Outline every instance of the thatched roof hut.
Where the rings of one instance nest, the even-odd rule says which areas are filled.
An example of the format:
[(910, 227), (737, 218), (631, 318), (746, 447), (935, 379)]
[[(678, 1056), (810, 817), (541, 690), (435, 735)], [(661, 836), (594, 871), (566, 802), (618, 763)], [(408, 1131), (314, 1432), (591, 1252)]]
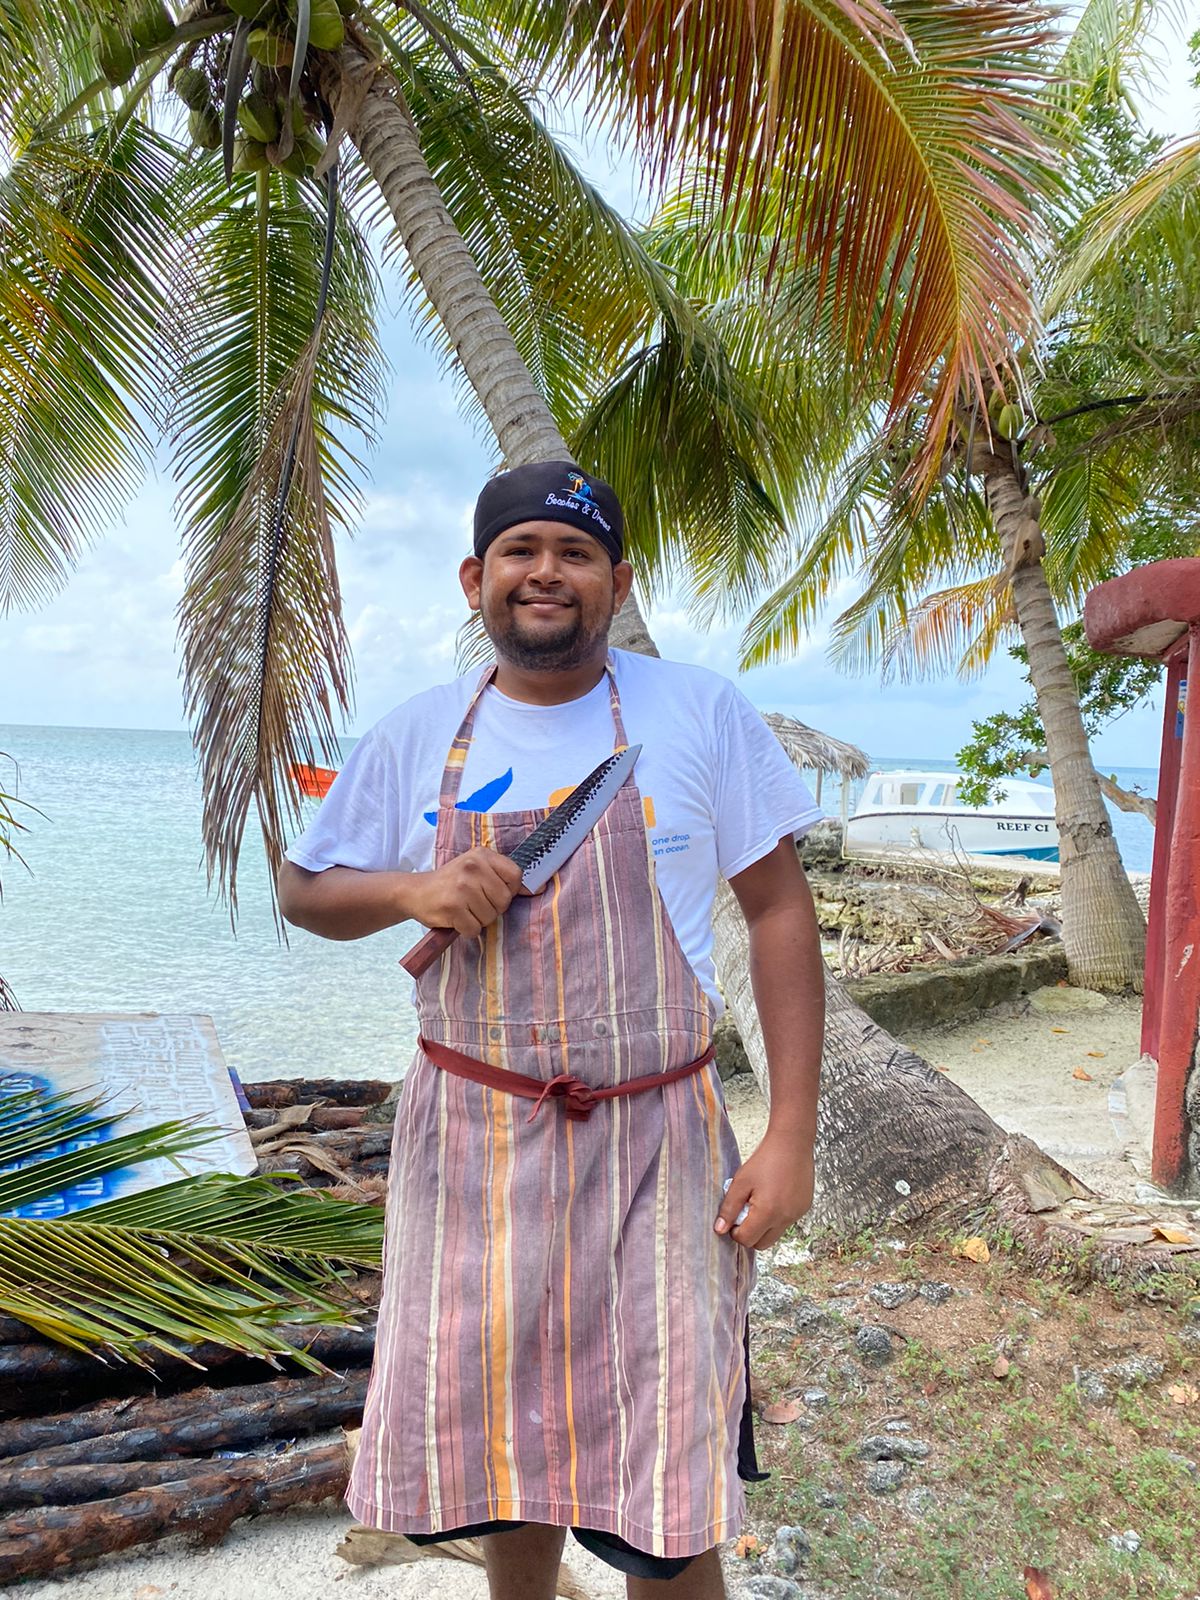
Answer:
[(844, 793), (851, 780), (864, 777), (871, 769), (870, 757), (857, 747), (814, 729), (785, 714), (770, 712), (763, 715), (796, 766), (813, 771), (817, 774), (816, 799), (820, 803), (822, 780), (825, 773), (837, 774), (841, 779)]

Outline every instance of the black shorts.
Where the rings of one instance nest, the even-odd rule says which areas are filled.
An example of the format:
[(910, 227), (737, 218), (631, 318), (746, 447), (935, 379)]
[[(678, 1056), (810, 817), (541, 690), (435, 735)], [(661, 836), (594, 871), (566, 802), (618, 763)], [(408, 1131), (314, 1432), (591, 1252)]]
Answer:
[[(570, 1531), (579, 1544), (619, 1572), (631, 1576), (658, 1579), (673, 1578), (685, 1570), (694, 1557), (665, 1558), (640, 1551), (615, 1535), (602, 1531), (572, 1527)], [(491, 1521), (428, 1534), (405, 1534), (405, 1538), (415, 1545), (431, 1544), (455, 1539), (466, 1539), (515, 1529), (528, 1525), (520, 1521)]]
[[(682, 1573), (695, 1557), (660, 1557), (637, 1549), (615, 1535), (604, 1531), (572, 1527), (570, 1531), (578, 1544), (624, 1575), (660, 1580), (672, 1579)], [(770, 1476), (758, 1467), (753, 1434), (753, 1417), (749, 1385), (749, 1328), (747, 1324), (744, 1340), (746, 1379), (746, 1392), (740, 1426), (737, 1467), (739, 1477), (744, 1481), (759, 1482)], [(528, 1524), (524, 1522), (496, 1520), (425, 1534), (408, 1533), (404, 1536), (413, 1544), (424, 1545), (512, 1530)]]

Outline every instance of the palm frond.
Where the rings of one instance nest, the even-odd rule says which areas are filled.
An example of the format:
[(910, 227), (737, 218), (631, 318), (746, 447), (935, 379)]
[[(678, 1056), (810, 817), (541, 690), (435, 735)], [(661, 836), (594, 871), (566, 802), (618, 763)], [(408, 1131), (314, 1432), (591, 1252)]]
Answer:
[(1172, 0), (1165, 5), (1162, 0), (1087, 0), (1072, 23), (1065, 45), (1051, 68), (1041, 98), (1065, 138), (1074, 136), (1089, 104), (1098, 97), (1111, 104), (1130, 96), (1130, 86), (1144, 81), (1150, 64), (1149, 47), (1151, 25), (1166, 11), (1176, 9)]
[[(1025, 242), (1033, 227), (1026, 199), (1047, 161), (1036, 132), (1041, 114), (1032, 89), (1049, 35), (1046, 12), (1021, 0), (992, 0), (969, 6), (901, 0), (886, 8), (876, 0), (833, 0), (825, 6), (794, 0), (702, 0), (684, 7), (662, 0), (617, 5), (564, 0), (548, 5), (513, 0), (487, 11), (527, 71), (552, 70), (589, 81), (595, 110), (634, 130), (659, 180), (668, 181), (682, 161), (697, 162), (704, 195), (728, 212), (745, 206), (753, 226), (771, 237), (779, 263), (803, 257), (818, 264), (823, 292), (835, 307), (851, 357), (863, 357), (881, 305), (892, 374), (891, 412), (894, 416), (938, 370), (929, 426), (939, 449), (957, 392), (996, 367), (1012, 333), (1023, 336), (1032, 324)], [(901, 295), (899, 277), (910, 266), (908, 291)]]
[(1084, 293), (1090, 300), (1116, 295), (1136, 303), (1140, 322), (1152, 323), (1159, 342), (1174, 327), (1194, 331), (1200, 296), (1200, 138), (1200, 134), (1172, 145), (1139, 177), (1084, 218), (1078, 238), (1048, 291), (1047, 315), (1059, 315)]
[(926, 595), (908, 608), (903, 621), (884, 641), (879, 667), (885, 679), (895, 673), (903, 682), (918, 678), (953, 673), (965, 680), (984, 671), (997, 647), (1015, 625), (1008, 582), (998, 573)]
[(40, 601), (59, 586), (87, 543), (117, 516), (142, 477), (152, 449), (142, 419), (154, 413), (165, 386), (162, 320), (164, 275), (176, 253), (176, 219), (171, 208), (179, 153), (137, 122), (130, 122), (116, 136), (109, 131), (29, 144), (0, 179), (0, 610)]
[(372, 322), (374, 280), (363, 242), (344, 217), (338, 226), (327, 311), (314, 334), (322, 292), (328, 213), (312, 204), (308, 188), (262, 173), (256, 186), (242, 182), (232, 206), (212, 190), (212, 220), (196, 239), (197, 268), (189, 286), (188, 352), (177, 389), (178, 473), (184, 480), (189, 572), (179, 618), (185, 658), (185, 690), (203, 770), (205, 838), (209, 869), (237, 913), (237, 857), (249, 808), (256, 805), (274, 879), (286, 835), (299, 820), (299, 802), (290, 773), (296, 765), (338, 764), (334, 710), (349, 708), (349, 670), (333, 542), (333, 526), (349, 523), (358, 499), (358, 468), (346, 435), (370, 436), (383, 370)]
[(602, 200), (516, 88), (489, 72), (462, 79), (428, 51), (425, 56), (397, 55), (397, 68), (430, 168), (515, 341), (578, 459), (612, 481), (629, 508), (628, 545), (650, 590), (683, 572), (701, 602), (717, 608), (742, 602), (779, 543), (786, 508), (799, 498), (797, 461), (810, 462), (817, 439), (829, 439), (837, 424), (819, 410), (810, 365), (789, 357), (757, 300), (711, 308), (655, 254), (666, 233), (659, 223), (643, 238)]
[(145, 1364), (153, 1350), (172, 1351), (204, 1339), (271, 1359), (286, 1354), (316, 1368), (275, 1331), (283, 1322), (351, 1320), (339, 1284), (345, 1266), (378, 1266), (382, 1248), (382, 1211), (308, 1192), (284, 1193), (264, 1179), (203, 1175), (117, 1199), (58, 1220), (12, 1215), (13, 1209), (57, 1196), (63, 1187), (145, 1161), (178, 1156), (213, 1137), (213, 1131), (173, 1121), (133, 1133), (104, 1137), (118, 1117), (104, 1110), (102, 1098), (83, 1099), (36, 1090), (0, 1098), (0, 1169), (0, 1194), (0, 1252), (0, 1309), (60, 1343)]

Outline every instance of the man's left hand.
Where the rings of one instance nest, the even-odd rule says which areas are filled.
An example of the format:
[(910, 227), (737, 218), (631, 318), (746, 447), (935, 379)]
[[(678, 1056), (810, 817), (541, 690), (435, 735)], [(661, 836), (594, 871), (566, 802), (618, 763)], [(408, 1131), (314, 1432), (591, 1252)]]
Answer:
[[(718, 1211), (715, 1228), (718, 1233), (727, 1234), (744, 1247), (760, 1250), (772, 1247), (794, 1223), (811, 1208), (814, 1190), (813, 1142), (768, 1132), (755, 1150), (737, 1171)], [(735, 1220), (744, 1207), (750, 1208), (744, 1221), (739, 1224)]]

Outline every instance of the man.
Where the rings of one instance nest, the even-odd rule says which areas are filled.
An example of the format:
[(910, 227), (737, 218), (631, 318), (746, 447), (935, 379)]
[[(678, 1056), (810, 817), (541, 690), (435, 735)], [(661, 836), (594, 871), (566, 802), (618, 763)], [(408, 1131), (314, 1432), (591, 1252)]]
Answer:
[[(330, 938), (357, 938), (410, 920), (460, 936), (417, 983), (421, 1039), (399, 1103), (391, 1168), (383, 1299), (372, 1379), (348, 1500), (359, 1520), (419, 1540), (480, 1536), (493, 1600), (552, 1600), (566, 1530), (625, 1576), (630, 1598), (724, 1596), (716, 1545), (739, 1531), (744, 1505), (740, 1477), (757, 1477), (748, 1401), (747, 1308), (755, 1251), (773, 1244), (811, 1204), (816, 1100), (823, 1025), (823, 981), (815, 917), (793, 841), (820, 813), (761, 717), (728, 682), (706, 671), (608, 649), (610, 621), (631, 592), (620, 505), (609, 486), (560, 461), (514, 469), (484, 486), (460, 580), (494, 644), (497, 666), (413, 697), (362, 738), (279, 876), (280, 905), (287, 920)], [(712, 1027), (721, 1003), (712, 966), (711, 911), (719, 874), (727, 877), (745, 913), (772, 1088), (769, 1128), (753, 1154), (741, 1164), (712, 1060)], [(582, 845), (539, 896), (526, 895), (508, 851), (606, 755), (633, 742), (643, 745), (636, 767)]]

